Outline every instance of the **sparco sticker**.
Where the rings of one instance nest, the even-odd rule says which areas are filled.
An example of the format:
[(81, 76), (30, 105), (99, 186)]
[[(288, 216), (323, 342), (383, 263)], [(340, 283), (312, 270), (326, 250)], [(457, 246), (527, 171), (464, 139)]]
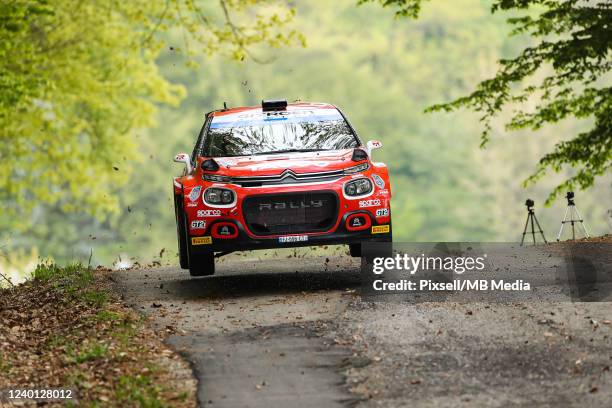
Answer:
[(282, 236), (277, 239), (279, 239), (279, 243), (287, 243), (300, 242), (304, 242), (308, 241), (308, 236), (304, 235), (300, 236)]
[(359, 201), (359, 207), (362, 208), (369, 207), (380, 206), (381, 205), (381, 201), (378, 199), (373, 199), (369, 200), (365, 200)]
[(383, 179), (379, 176), (376, 174), (372, 174), (372, 178), (373, 178), (375, 184), (381, 189), (382, 189), (385, 187), (385, 183)]
[(190, 193), (189, 196), (190, 201), (194, 202), (197, 201), (200, 195), (201, 190), (201, 186), (197, 186), (193, 188)]
[(197, 213), (197, 217), (214, 217), (221, 216), (221, 210), (198, 210)]

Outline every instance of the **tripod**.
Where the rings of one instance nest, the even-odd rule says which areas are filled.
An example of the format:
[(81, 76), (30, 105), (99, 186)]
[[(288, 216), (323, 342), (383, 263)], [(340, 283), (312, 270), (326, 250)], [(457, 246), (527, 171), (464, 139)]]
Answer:
[[(557, 241), (559, 241), (566, 223), (570, 223), (572, 230), (572, 240), (575, 240), (575, 223), (580, 223), (584, 231), (586, 238), (590, 236), (579, 211), (575, 204), (574, 199), (574, 192), (568, 192), (566, 196), (568, 203), (564, 217), (561, 223), (561, 227), (557, 236)], [(569, 219), (567, 218), (569, 213)]]
[(534, 201), (528, 198), (525, 204), (527, 206), (528, 214), (523, 233), (522, 232), (521, 247), (523, 245), (529, 224), (531, 224), (531, 233), (533, 240), (533, 244), (536, 245), (536, 233), (534, 225), (534, 221), (538, 228), (538, 231), (542, 236), (544, 243), (547, 243), (545, 236), (535, 214), (533, 209)]

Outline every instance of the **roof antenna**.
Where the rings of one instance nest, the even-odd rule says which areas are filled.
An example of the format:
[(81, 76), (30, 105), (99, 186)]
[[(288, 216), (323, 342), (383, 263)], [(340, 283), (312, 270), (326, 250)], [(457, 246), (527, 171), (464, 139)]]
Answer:
[(227, 110), (227, 103), (225, 101), (223, 102), (224, 110)]

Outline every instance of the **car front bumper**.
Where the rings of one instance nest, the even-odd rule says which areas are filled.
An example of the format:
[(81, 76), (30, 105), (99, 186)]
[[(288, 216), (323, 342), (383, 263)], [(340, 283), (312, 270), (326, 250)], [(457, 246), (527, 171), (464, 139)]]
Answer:
[[(190, 249), (193, 253), (214, 252), (227, 252), (247, 250), (313, 246), (350, 244), (366, 242), (392, 242), (392, 224), (379, 224), (372, 218), (372, 225), (368, 229), (357, 231), (349, 231), (345, 226), (345, 219), (354, 213), (348, 213), (343, 216), (343, 220), (335, 232), (328, 233), (306, 234), (297, 234), (284, 236), (266, 237), (251, 237), (240, 222), (223, 219), (217, 221), (222, 223), (231, 222), (236, 226), (238, 233), (236, 237), (228, 239), (209, 236), (203, 237), (190, 237), (189, 242)], [(389, 232), (378, 232), (374, 233), (377, 229)], [(295, 237), (293, 241), (286, 239), (289, 237)], [(199, 243), (194, 246), (193, 239)]]

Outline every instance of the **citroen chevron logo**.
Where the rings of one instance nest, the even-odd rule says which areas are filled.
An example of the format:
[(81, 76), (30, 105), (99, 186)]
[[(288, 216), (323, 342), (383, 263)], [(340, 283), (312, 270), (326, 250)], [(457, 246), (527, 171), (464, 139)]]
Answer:
[(290, 177), (290, 178), (297, 179), (296, 175), (295, 171), (294, 173), (291, 169), (287, 169), (281, 173), (280, 179), (283, 180)]

